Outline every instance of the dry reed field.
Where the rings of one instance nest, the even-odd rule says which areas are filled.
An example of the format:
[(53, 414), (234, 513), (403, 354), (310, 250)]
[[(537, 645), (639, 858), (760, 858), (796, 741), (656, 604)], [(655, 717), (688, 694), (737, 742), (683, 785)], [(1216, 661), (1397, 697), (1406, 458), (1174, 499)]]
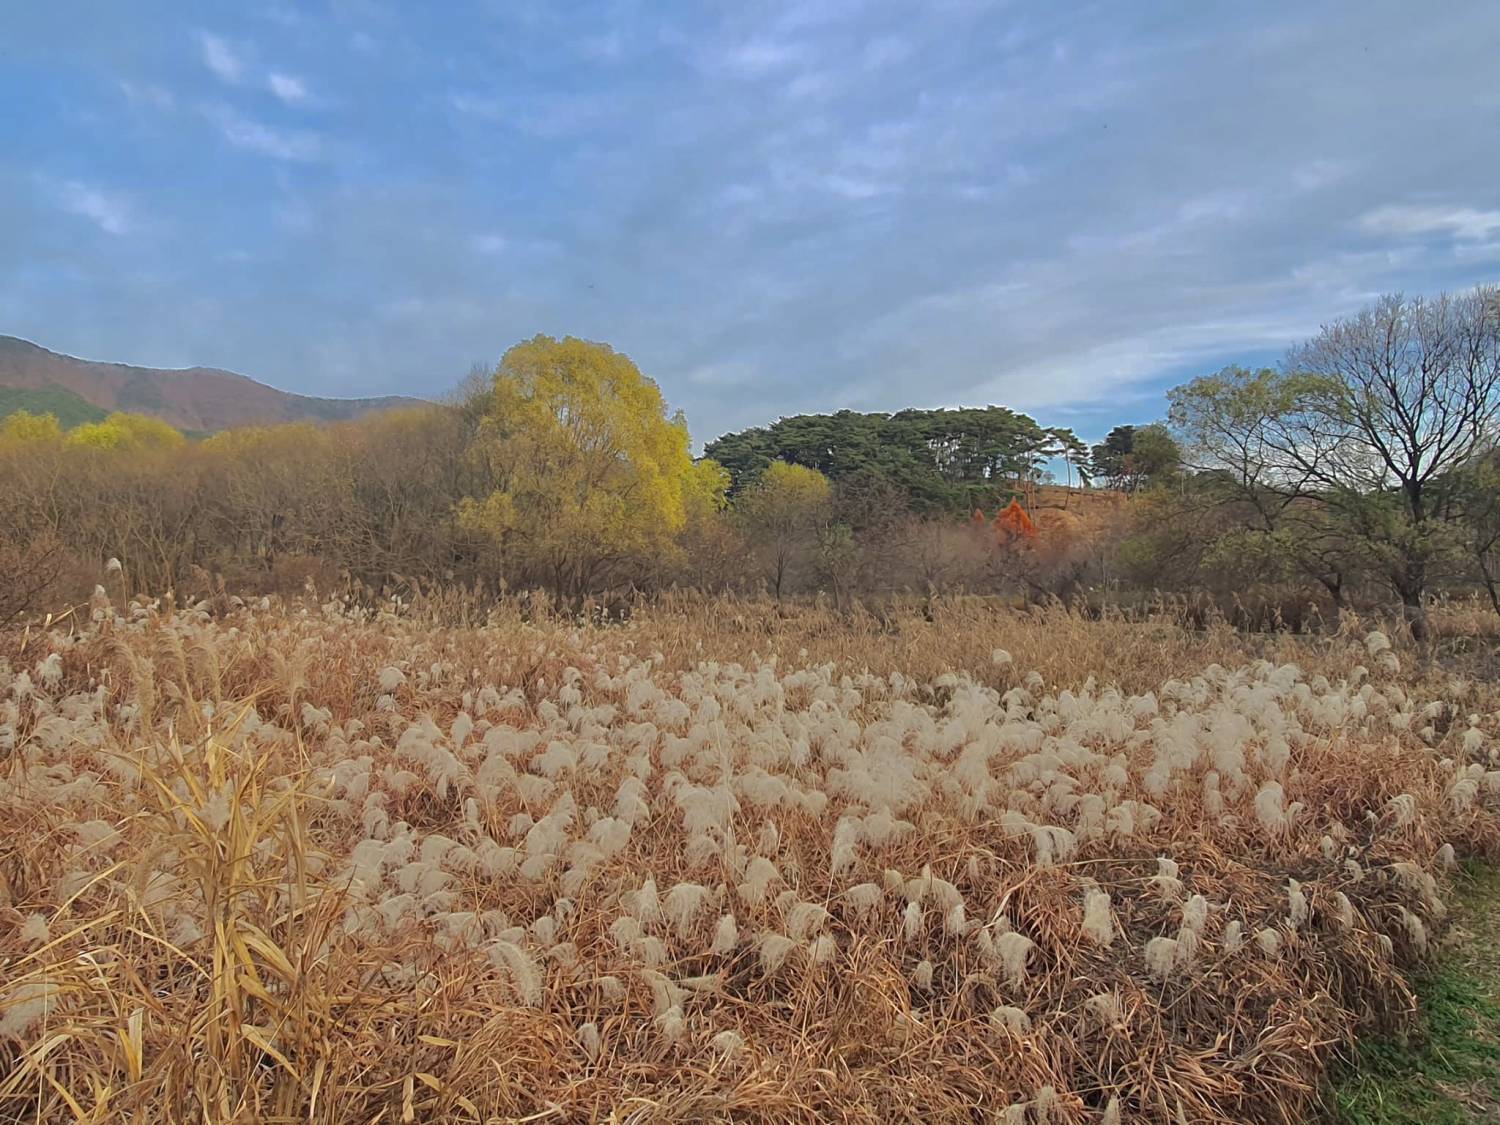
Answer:
[(1348, 619), (1339, 633), (1303, 639), (940, 602), (930, 614), (847, 615), (749, 602), (668, 602), (612, 626), (499, 610), (489, 621), (447, 625), (421, 606), (290, 603), (112, 606), (101, 589), (90, 610), (0, 642), (0, 1119), (55, 1121), (992, 1121), (1009, 1123), (1291, 1121), (1314, 1109), (1325, 1067), (1356, 1035), (1399, 1022), (1412, 1006), (1405, 975), (1443, 929), (1445, 873), (1460, 858), (1497, 850), (1497, 689)]

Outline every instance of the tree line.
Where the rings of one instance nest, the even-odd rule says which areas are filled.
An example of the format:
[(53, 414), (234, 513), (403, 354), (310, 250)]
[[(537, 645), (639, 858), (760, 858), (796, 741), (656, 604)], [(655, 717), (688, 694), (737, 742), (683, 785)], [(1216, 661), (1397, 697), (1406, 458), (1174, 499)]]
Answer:
[[(1467, 584), (1486, 590), (1500, 613), (1500, 296), (1488, 288), (1431, 298), (1391, 297), (1324, 329), (1270, 370), (1224, 369), (1172, 390), (1164, 423), (1116, 427), (1097, 445), (1003, 407), (795, 416), (712, 440), (695, 460), (685, 420), (627, 357), (602, 344), (540, 336), (511, 348), (494, 371), (477, 374), (446, 404), (392, 410), (345, 423), (249, 427), (190, 441), (158, 420), (119, 414), (66, 431), (49, 415), (13, 414), (0, 424), (0, 618), (91, 589), (106, 559), (119, 559), (118, 580), (132, 592), (217, 588), (250, 591), (342, 583), (370, 590), (454, 582), (495, 592), (542, 587), (573, 602), (597, 593), (668, 588), (762, 589), (778, 598), (820, 591), (840, 602), (863, 594), (959, 590), (1069, 599), (1162, 589), (1226, 595), (1268, 585), (1338, 610), (1353, 600), (1391, 598), (1420, 632), (1433, 589)], [(1038, 493), (1036, 485), (1056, 477), (1094, 487)]]
[(602, 592), (684, 586), (767, 590), (779, 597), (822, 589), (841, 599), (856, 590), (925, 589), (965, 582), (993, 568), (988, 543), (953, 514), (974, 502), (997, 509), (1021, 476), (1035, 478), (1056, 437), (1010, 411), (905, 412), (893, 425), (911, 435), (902, 456), (873, 459), (887, 471), (869, 470), (840, 434), (888, 435), (868, 416), (835, 416), (818, 439), (808, 418), (777, 431), (803, 434), (800, 448), (752, 459), (721, 438), (726, 461), (692, 457), (686, 421), (669, 410), (657, 385), (608, 345), (540, 336), (510, 348), (493, 373), (476, 375), (446, 404), (389, 410), (344, 423), (246, 427), (192, 441), (159, 420), (120, 413), (64, 432), (54, 416), (15, 412), (0, 424), (0, 576), (0, 619), (42, 601), (90, 591), (106, 559), (118, 559), (117, 580), (131, 593), (215, 589), (255, 591), (344, 583), (382, 590), (406, 584), (453, 583), (493, 590), (544, 588), (572, 602)]
[(800, 415), (782, 418), (770, 425), (727, 434), (705, 445), (705, 454), (729, 472), (731, 495), (778, 461), (815, 470), (835, 482), (860, 481), (898, 493), (906, 506), (921, 512), (959, 514), (1007, 500), (1018, 482), (1040, 478), (1055, 459), (1086, 482), (1090, 465), (1088, 449), (1070, 428), (1043, 427), (1030, 417), (999, 406), (965, 409), (905, 410), (891, 414), (842, 411), (828, 415)]

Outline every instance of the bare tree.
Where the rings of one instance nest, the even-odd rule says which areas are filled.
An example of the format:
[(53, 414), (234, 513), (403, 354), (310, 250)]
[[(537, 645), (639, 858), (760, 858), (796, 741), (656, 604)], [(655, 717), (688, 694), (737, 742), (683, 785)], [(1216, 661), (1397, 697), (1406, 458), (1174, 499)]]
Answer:
[(1182, 519), (1203, 520), (1210, 512), (1230, 525), (1219, 529), (1220, 544), (1208, 552), (1221, 565), (1227, 555), (1254, 567), (1285, 566), (1322, 587), (1331, 599), (1336, 616), (1345, 606), (1350, 580), (1361, 572), (1368, 549), (1355, 543), (1344, 521), (1331, 511), (1320, 494), (1322, 486), (1313, 467), (1285, 454), (1298, 442), (1283, 423), (1295, 412), (1299, 380), (1272, 369), (1251, 370), (1232, 366), (1169, 392), (1171, 424), (1182, 437), (1187, 466), (1198, 472), (1185, 482), (1178, 511)]
[(1467, 293), (1409, 300), (1390, 295), (1350, 319), (1331, 325), (1287, 358), (1289, 367), (1310, 376), (1305, 414), (1295, 429), (1317, 477), (1347, 503), (1367, 504), (1371, 498), (1395, 494), (1400, 518), (1381, 538), (1390, 542), (1390, 577), (1416, 632), (1426, 631), (1423, 605), (1432, 557), (1442, 549), (1442, 533), (1458, 474), (1491, 438), (1500, 415), (1500, 291), (1481, 287)]
[(1235, 380), (1221, 372), (1174, 392), (1174, 420), (1189, 431), (1196, 452), (1237, 484), (1237, 491), (1264, 517), (1299, 511), (1295, 503), (1312, 498), (1337, 513), (1349, 535), (1364, 543), (1398, 595), (1414, 633), (1426, 634), (1423, 602), (1434, 560), (1451, 547), (1455, 509), (1464, 469), (1492, 441), (1500, 414), (1500, 290), (1482, 287), (1465, 293), (1410, 299), (1390, 295), (1350, 318), (1325, 326), (1316, 337), (1289, 353), (1281, 370)]
[(1466, 470), (1459, 507), (1465, 545), (1496, 613), (1500, 615), (1500, 451), (1490, 450)]

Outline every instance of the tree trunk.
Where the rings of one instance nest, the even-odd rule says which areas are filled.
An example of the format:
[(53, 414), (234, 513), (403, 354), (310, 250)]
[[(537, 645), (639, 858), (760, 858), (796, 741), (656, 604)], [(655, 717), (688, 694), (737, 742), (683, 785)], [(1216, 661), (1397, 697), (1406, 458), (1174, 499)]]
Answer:
[(1419, 587), (1415, 590), (1404, 588), (1399, 591), (1401, 595), (1403, 619), (1411, 632), (1413, 639), (1419, 643), (1425, 643), (1430, 637), (1430, 629), (1424, 601), (1423, 592)]
[(1479, 570), (1493, 607), (1496, 613), (1500, 615), (1500, 585), (1497, 585), (1497, 579), (1488, 566), (1484, 553), (1480, 552), (1478, 556)]
[(1426, 561), (1419, 552), (1409, 549), (1402, 563), (1400, 571), (1396, 576), (1395, 586), (1401, 598), (1403, 618), (1417, 643), (1425, 643), (1431, 635), (1425, 607)]
[(1340, 627), (1343, 611), (1347, 603), (1342, 576), (1320, 577), (1320, 581), (1324, 586), (1330, 597), (1332, 604), (1332, 622), (1335, 632)]

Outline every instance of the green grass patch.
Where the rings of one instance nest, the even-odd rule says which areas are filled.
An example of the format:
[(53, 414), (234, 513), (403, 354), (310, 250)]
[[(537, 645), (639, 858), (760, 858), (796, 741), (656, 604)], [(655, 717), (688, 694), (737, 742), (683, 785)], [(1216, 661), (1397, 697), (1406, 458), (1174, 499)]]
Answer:
[(1420, 1004), (1417, 1023), (1405, 1037), (1377, 1037), (1359, 1043), (1353, 1062), (1336, 1073), (1329, 1101), (1333, 1120), (1344, 1125), (1456, 1125), (1500, 1119), (1500, 908), (1500, 871), (1478, 866), (1467, 868), (1457, 884), (1456, 924), (1465, 932), (1412, 982)]

